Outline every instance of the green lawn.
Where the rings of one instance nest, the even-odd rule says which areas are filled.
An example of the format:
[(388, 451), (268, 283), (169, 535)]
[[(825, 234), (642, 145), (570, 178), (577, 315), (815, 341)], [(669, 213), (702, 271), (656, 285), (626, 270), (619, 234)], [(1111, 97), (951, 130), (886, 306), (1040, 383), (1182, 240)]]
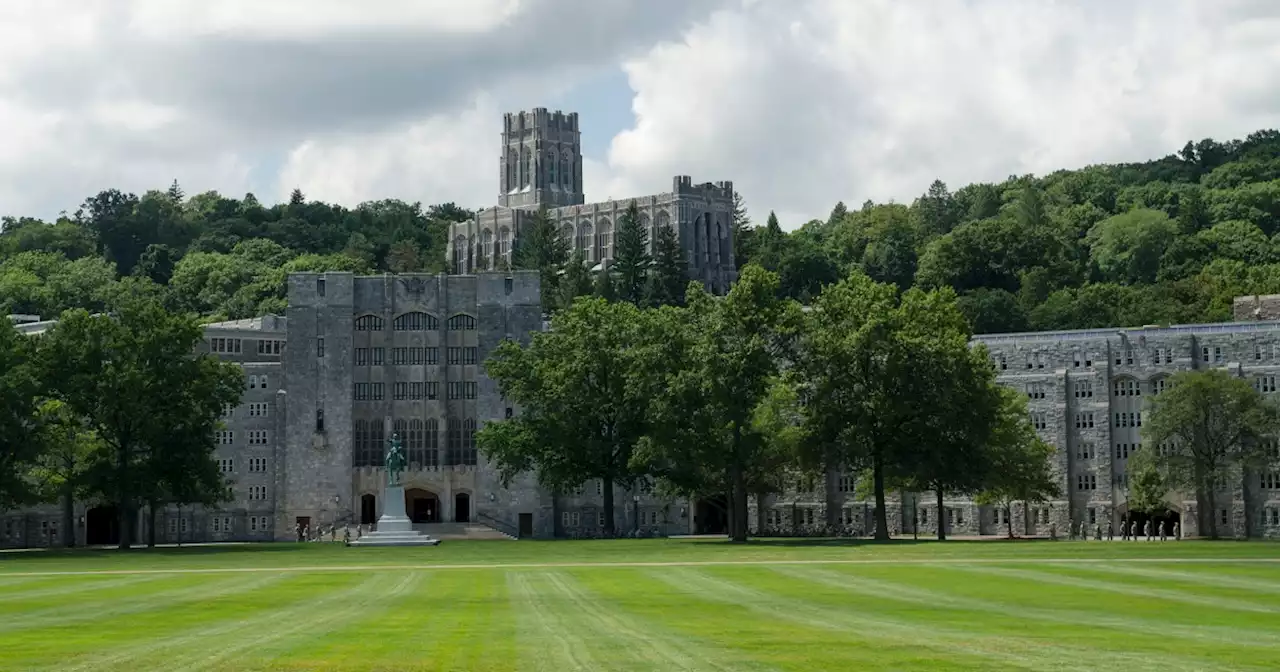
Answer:
[(350, 549), (324, 544), (207, 547), (128, 552), (0, 553), (0, 670), (631, 670), (1123, 670), (1280, 669), (1280, 544), (1227, 542), (1108, 543), (1030, 542), (865, 543), (759, 542), (744, 546), (694, 540), (622, 540), (575, 542), (448, 542), (434, 549)]

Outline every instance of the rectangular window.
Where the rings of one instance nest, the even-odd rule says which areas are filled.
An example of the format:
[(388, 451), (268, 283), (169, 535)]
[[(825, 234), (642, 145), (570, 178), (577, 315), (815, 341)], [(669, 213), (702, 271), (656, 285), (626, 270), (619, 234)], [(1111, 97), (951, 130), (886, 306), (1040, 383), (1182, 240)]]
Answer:
[(260, 473), (267, 471), (267, 460), (263, 457), (254, 457), (249, 459), (249, 472)]
[(439, 347), (427, 347), (425, 351), (426, 358), (425, 365), (437, 365), (439, 360)]
[(368, 366), (369, 360), (369, 352), (368, 348), (356, 348), (354, 351), (354, 358), (355, 366)]
[(234, 441), (234, 432), (230, 430), (219, 430), (215, 435), (217, 445), (233, 445)]
[(464, 382), (464, 390), (465, 398), (469, 400), (473, 400), (477, 398), (477, 382)]
[(1088, 508), (1088, 520), (1090, 525), (1097, 525), (1097, 510), (1094, 508)]
[(1027, 394), (1029, 398), (1034, 400), (1039, 399), (1046, 399), (1046, 393), (1044, 383), (1030, 383), (1027, 387)]
[(371, 348), (371, 366), (382, 366), (384, 363), (384, 359), (385, 349), (381, 347), (374, 348)]
[(248, 495), (247, 499), (251, 501), (261, 501), (266, 500), (266, 486), (258, 485), (254, 485), (248, 487)]
[(1096, 475), (1092, 474), (1082, 474), (1077, 476), (1077, 489), (1081, 491), (1092, 490), (1096, 490)]
[(1094, 428), (1094, 416), (1093, 412), (1081, 412), (1075, 414), (1075, 427), (1078, 429), (1089, 429)]
[(1222, 348), (1215, 345), (1214, 350), (1214, 363), (1220, 363), (1224, 360)]
[(227, 474), (234, 472), (234, 460), (231, 458), (223, 458), (218, 460), (218, 465), (220, 473)]
[(323, 337), (316, 338), (316, 356), (319, 358), (325, 358), (325, 341)]
[(1269, 472), (1260, 474), (1260, 487), (1263, 489), (1275, 490), (1280, 489), (1280, 472)]
[(1134, 361), (1133, 350), (1131, 349), (1126, 349), (1124, 352), (1126, 365), (1133, 365)]
[(505, 419), (509, 419), (513, 418), (514, 412), (512, 407), (506, 407), (504, 415)]
[(384, 399), (384, 383), (371, 383), (371, 391), (372, 399), (376, 401), (380, 401)]
[(317, 280), (316, 287), (318, 296), (324, 297), (326, 288), (325, 285), (325, 278), (318, 278)]
[(999, 370), (1003, 371), (1007, 369), (1007, 362), (1006, 358), (1004, 354), (1000, 354), (996, 356), (996, 362)]
[(439, 397), (439, 382), (425, 382), (426, 394), (426, 398), (429, 400), (437, 400)]
[(395, 382), (393, 390), (393, 398), (396, 400), (406, 400), (408, 397), (408, 383), (404, 382)]
[(323, 409), (316, 409), (315, 420), (315, 432), (322, 433), (325, 431), (324, 418), (324, 413)]
[(1210, 362), (1210, 349), (1207, 345), (1202, 348), (1202, 362)]
[(1047, 421), (1046, 414), (1041, 412), (1031, 413), (1032, 426), (1037, 430), (1043, 430), (1047, 429)]
[(1254, 387), (1261, 393), (1272, 393), (1276, 392), (1276, 376), (1260, 376), (1255, 378)]
[(1082, 380), (1074, 382), (1074, 394), (1075, 398), (1093, 398), (1093, 390), (1092, 381)]
[(1229, 512), (1227, 509), (1223, 509), (1220, 511), (1221, 517), (1220, 516), (1221, 524), (1225, 526), (1229, 524)]
[(1095, 458), (1095, 447), (1093, 443), (1082, 443), (1077, 446), (1077, 460), (1090, 460)]

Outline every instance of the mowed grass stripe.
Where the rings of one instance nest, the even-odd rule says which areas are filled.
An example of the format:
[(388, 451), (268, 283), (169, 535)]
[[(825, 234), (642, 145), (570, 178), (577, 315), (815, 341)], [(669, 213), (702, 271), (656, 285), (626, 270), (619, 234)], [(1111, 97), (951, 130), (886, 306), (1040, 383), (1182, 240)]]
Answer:
[(1280, 614), (1280, 608), (1245, 600), (1227, 597), (1216, 597), (1210, 594), (1196, 594), (1186, 589), (1181, 590), (1173, 588), (1088, 578), (1072, 574), (1072, 567), (1057, 567), (1053, 572), (1012, 567), (995, 568), (972, 565), (949, 565), (961, 571), (1023, 579), (1034, 582), (1052, 583), (1102, 593), (1122, 594), (1144, 599), (1187, 604), (1209, 609), (1267, 614)]
[(221, 659), (220, 653), (227, 647), (242, 652), (244, 642), (256, 642), (259, 637), (287, 636), (300, 624), (329, 614), (334, 607), (361, 603), (360, 593), (380, 593), (404, 579), (390, 574), (378, 574), (359, 581), (347, 581), (316, 594), (315, 586), (300, 582), (272, 594), (277, 599), (285, 595), (298, 596), (279, 607), (272, 607), (273, 603), (260, 599), (247, 603), (227, 604), (225, 609), (191, 618), (183, 627), (162, 635), (142, 638), (102, 652), (45, 668), (65, 672), (80, 672), (119, 669), (131, 671), (189, 669), (214, 663)]
[[(183, 567), (128, 569), (54, 570), (43, 571), (23, 570), (0, 572), (0, 578), (17, 577), (101, 576), (141, 574), (234, 574), (264, 572), (356, 572), (410, 570), (554, 569), (677, 567), (719, 567), (785, 565), (912, 565), (931, 566), (940, 564), (989, 565), (1070, 565), (1085, 563), (1232, 564), (1280, 566), (1280, 557), (1262, 558), (1233, 557), (1227, 558), (1171, 557), (1098, 558), (1011, 556), (995, 558), (903, 558), (847, 558), (807, 559), (775, 558), (740, 560), (611, 561), (591, 562), (506, 562), (452, 563), (445, 561), (434, 563), (340, 564), (320, 565), (281, 565), (246, 567)], [(510, 543), (481, 541), (465, 543), (486, 544)], [(861, 552), (852, 547), (849, 552)], [(568, 549), (571, 542), (563, 542)], [(999, 542), (980, 542), (994, 544)]]
[(434, 574), (410, 592), (384, 606), (373, 622), (364, 617), (311, 637), (305, 634), (253, 652), (252, 657), (237, 660), (237, 670), (390, 670), (405, 669), (511, 671), (515, 669), (515, 624), (502, 575), (497, 572), (477, 572), (467, 574)]
[(127, 576), (101, 578), (95, 577), (89, 580), (77, 580), (73, 579), (41, 583), (37, 586), (19, 587), (0, 586), (5, 601), (8, 605), (26, 608), (40, 605), (19, 605), (20, 602), (40, 601), (49, 597), (61, 596), (74, 593), (78, 596), (92, 595), (96, 591), (112, 589), (155, 580), (164, 575), (125, 575)]
[[(765, 609), (786, 617), (802, 619), (817, 625), (858, 630), (884, 643), (913, 644), (921, 647), (985, 657), (1003, 665), (1034, 670), (1091, 669), (1164, 670), (1200, 670), (1213, 661), (1178, 656), (1128, 653), (1054, 644), (1052, 639), (998, 635), (979, 629), (986, 625), (978, 621), (966, 628), (929, 622), (929, 609), (915, 610), (909, 618), (876, 612), (873, 605), (864, 602), (852, 605), (831, 597), (830, 593), (817, 593), (793, 582), (767, 580), (756, 575), (759, 571), (738, 573), (731, 579), (712, 573), (681, 570), (672, 576), (708, 591), (719, 590), (737, 604), (750, 609)], [(766, 590), (747, 583), (768, 585)]]
[(588, 632), (578, 628), (574, 619), (546, 597), (547, 593), (539, 576), (530, 572), (508, 572), (506, 576), (512, 608), (516, 613), (520, 669), (538, 672), (562, 672), (609, 669), (597, 657), (589, 641)]
[[(824, 569), (786, 567), (773, 570), (781, 574), (818, 585), (864, 596), (881, 605), (886, 601), (918, 605), (931, 610), (952, 610), (986, 619), (989, 626), (994, 616), (1010, 619), (1010, 627), (1024, 627), (1031, 621), (1068, 626), (1070, 631), (1056, 630), (1045, 633), (1066, 640), (1093, 641), (1100, 627), (1110, 631), (1141, 634), (1155, 639), (1144, 643), (1155, 651), (1167, 651), (1169, 636), (1204, 642), (1198, 655), (1233, 654), (1236, 647), (1280, 649), (1280, 633), (1229, 626), (1202, 625), (1196, 626), (1180, 625), (1158, 620), (1123, 616), (1106, 609), (1088, 610), (1028, 607), (999, 601), (1006, 594), (996, 586), (991, 586), (991, 599), (977, 598), (891, 581)], [(913, 578), (909, 575), (903, 577), (904, 582)]]
[(164, 588), (160, 590), (142, 591), (129, 586), (97, 591), (95, 599), (67, 601), (64, 596), (55, 606), (31, 610), (21, 605), (4, 604), (1, 608), (4, 612), (0, 617), (0, 643), (5, 633), (42, 628), (64, 628), (69, 626), (161, 609), (183, 608), (191, 604), (252, 590), (280, 579), (282, 574), (264, 574), (250, 579), (243, 577), (220, 577), (214, 580), (194, 582), (188, 577), (170, 577), (147, 584), (148, 588)]
[(1263, 593), (1280, 596), (1280, 581), (1272, 581), (1260, 578), (1243, 578), (1231, 576), (1224, 576), (1216, 572), (1216, 568), (1205, 568), (1207, 571), (1178, 571), (1156, 567), (1127, 567), (1116, 564), (1103, 564), (1099, 563), (1081, 567), (1086, 570), (1141, 578), (1156, 582), (1160, 585), (1171, 586), (1195, 584), (1212, 588), (1224, 588), (1242, 591), (1249, 593)]
[(728, 655), (724, 652), (671, 631), (657, 623), (637, 618), (620, 609), (616, 602), (590, 589), (575, 576), (560, 571), (547, 574), (550, 583), (560, 595), (567, 599), (571, 607), (590, 617), (598, 626), (626, 641), (629, 649), (646, 652), (642, 659), (655, 663), (650, 669), (671, 669), (695, 671), (769, 670), (770, 668), (736, 655)]

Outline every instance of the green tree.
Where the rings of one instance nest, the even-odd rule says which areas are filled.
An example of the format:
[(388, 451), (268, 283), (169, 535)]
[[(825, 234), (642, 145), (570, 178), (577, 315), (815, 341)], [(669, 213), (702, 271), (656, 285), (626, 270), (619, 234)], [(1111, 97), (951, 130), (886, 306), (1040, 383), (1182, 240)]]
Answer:
[(76, 500), (88, 494), (91, 483), (92, 469), (100, 444), (93, 432), (87, 428), (83, 420), (61, 401), (49, 399), (42, 402), (38, 410), (40, 455), (33, 470), (33, 478), (42, 501), (59, 503), (62, 510), (63, 545), (67, 547), (75, 546), (74, 507)]
[(582, 298), (553, 315), (550, 331), (536, 333), (526, 348), (508, 340), (499, 345), (485, 364), (486, 373), (497, 382), (503, 396), (521, 407), (521, 414), (511, 419), (488, 423), (477, 435), (478, 445), (508, 483), (522, 472), (533, 471), (544, 485), (561, 492), (576, 488), (589, 479), (601, 479), (606, 535), (614, 534), (615, 486), (629, 487), (639, 475), (632, 465), (632, 456), (646, 429), (646, 400), (637, 394), (641, 388), (631, 383), (639, 371), (636, 360), (641, 349), (642, 313), (630, 303), (610, 303), (598, 298)]
[(742, 269), (750, 260), (754, 256), (755, 232), (751, 225), (751, 221), (741, 194), (735, 190), (733, 200), (732, 225), (732, 232), (734, 243), (734, 250), (735, 268)]
[(986, 472), (982, 488), (975, 498), (975, 503), (999, 507), (1004, 513), (1009, 539), (1014, 537), (1011, 514), (1013, 502), (1023, 502), (1025, 511), (1032, 505), (1060, 496), (1060, 488), (1050, 469), (1050, 462), (1055, 448), (1040, 439), (1031, 425), (1024, 396), (1016, 390), (1005, 388), (1001, 390), (1002, 404), (988, 441), (984, 447), (989, 468)]
[[(121, 548), (128, 548), (135, 538), (134, 515), (150, 491), (155, 474), (152, 453), (165, 437), (205, 418), (217, 419), (226, 405), (237, 403), (243, 391), (243, 376), (237, 364), (219, 362), (211, 355), (191, 355), (204, 334), (192, 316), (170, 312), (143, 292), (135, 292), (136, 296), (113, 307), (113, 317), (95, 316), (80, 310), (68, 311), (57, 325), (42, 337), (40, 356), (52, 396), (65, 403), (69, 411), (84, 419), (87, 429), (94, 432), (105, 448), (94, 467), (101, 475), (101, 494), (116, 505), (120, 513)], [(212, 431), (201, 439), (182, 432), (187, 441), (173, 449), (199, 451), (207, 455), (212, 448)]]
[(1169, 379), (1170, 387), (1160, 394), (1148, 397), (1149, 411), (1143, 432), (1144, 444), (1154, 452), (1159, 473), (1172, 488), (1195, 493), (1201, 531), (1207, 530), (1211, 538), (1218, 538), (1217, 494), (1223, 481), (1239, 478), (1239, 470), (1266, 460), (1262, 442), (1280, 429), (1280, 415), (1275, 404), (1258, 392), (1249, 382), (1220, 369), (1177, 373)]
[(1086, 239), (1090, 249), (1092, 259), (1109, 281), (1128, 283), (1152, 283), (1156, 278), (1162, 257), (1175, 238), (1177, 231), (1176, 225), (1163, 211), (1148, 209), (1135, 209), (1099, 222), (1089, 232)]
[(541, 207), (534, 215), (530, 223), (520, 237), (513, 254), (514, 268), (521, 270), (537, 270), (539, 274), (543, 309), (548, 314), (553, 311), (557, 304), (556, 300), (560, 292), (561, 273), (569, 259), (569, 243), (556, 229), (555, 224), (545, 207)]
[(594, 292), (595, 296), (599, 297), (607, 301), (612, 302), (618, 300), (617, 282), (614, 274), (611, 269), (602, 267), (595, 277)]
[(571, 306), (577, 297), (591, 295), (594, 290), (592, 279), (583, 251), (577, 250), (573, 254), (565, 266), (564, 272), (559, 284), (559, 295), (557, 305), (563, 307)]
[(8, 320), (0, 320), (0, 511), (32, 501), (34, 494), (30, 471), (40, 457), (42, 444), (37, 440), (39, 429), (36, 403), (41, 384), (41, 375), (34, 356), (34, 345), (31, 339), (17, 332)]
[(684, 303), (687, 285), (686, 262), (684, 252), (680, 246), (673, 229), (666, 226), (659, 226), (654, 243), (654, 257), (646, 288), (646, 304), (650, 306), (661, 306), (665, 305), (678, 306)]
[(1155, 454), (1151, 447), (1145, 445), (1128, 458), (1127, 471), (1129, 475), (1127, 500), (1129, 510), (1154, 515), (1162, 513), (1168, 508), (1165, 499), (1169, 492), (1169, 488), (1158, 468)]
[(406, 238), (398, 241), (391, 246), (386, 257), (386, 266), (392, 273), (413, 273), (422, 271), (422, 264), (418, 245), (414, 240)]
[(758, 405), (766, 399), (778, 368), (779, 346), (789, 310), (778, 297), (778, 276), (755, 265), (748, 265), (726, 296), (717, 299), (706, 293), (696, 281), (689, 284), (687, 308), (656, 313), (664, 319), (658, 356), (649, 358), (644, 369), (659, 382), (649, 385), (650, 432), (644, 459), (657, 474), (682, 485), (684, 492), (714, 488), (728, 497), (730, 539), (745, 542), (748, 531), (748, 498), (752, 469), (770, 447), (751, 427)]
[(638, 305), (644, 300), (646, 279), (650, 272), (652, 260), (647, 250), (649, 244), (648, 233), (641, 222), (637, 205), (633, 199), (622, 216), (618, 218), (613, 263), (610, 269), (616, 276), (615, 289), (618, 300)]

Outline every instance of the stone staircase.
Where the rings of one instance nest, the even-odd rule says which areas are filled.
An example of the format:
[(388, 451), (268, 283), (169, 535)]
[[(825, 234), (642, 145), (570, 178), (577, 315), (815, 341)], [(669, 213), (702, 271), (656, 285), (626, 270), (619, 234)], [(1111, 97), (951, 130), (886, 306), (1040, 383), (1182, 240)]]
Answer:
[(492, 527), (479, 523), (440, 523), (412, 524), (414, 530), (440, 540), (513, 540), (513, 537)]

